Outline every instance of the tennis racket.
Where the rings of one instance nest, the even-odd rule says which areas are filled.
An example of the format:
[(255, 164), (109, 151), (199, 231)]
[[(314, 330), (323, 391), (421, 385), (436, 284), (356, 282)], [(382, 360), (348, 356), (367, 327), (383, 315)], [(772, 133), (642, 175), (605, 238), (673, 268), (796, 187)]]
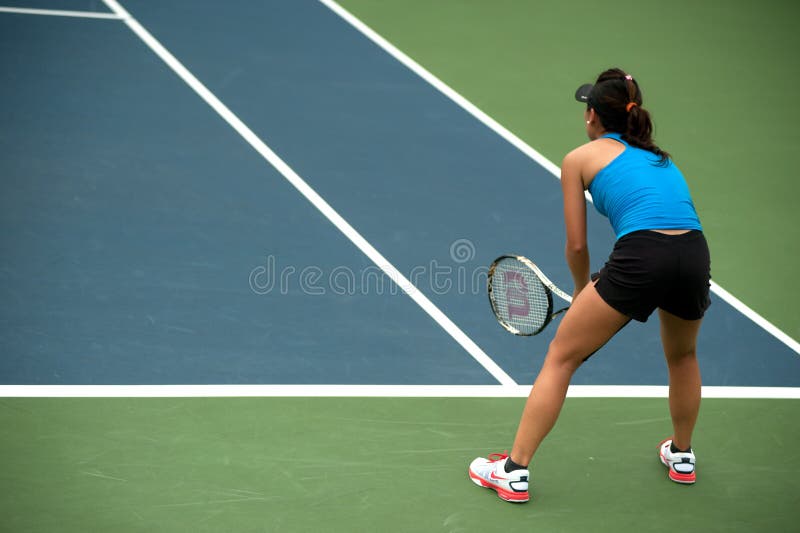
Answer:
[(529, 336), (539, 334), (558, 315), (568, 309), (569, 305), (553, 312), (553, 293), (571, 305), (572, 298), (549, 280), (535, 264), (525, 257), (513, 255), (503, 255), (494, 261), (488, 270), (488, 293), (491, 307), (500, 325), (508, 331), (516, 335)]

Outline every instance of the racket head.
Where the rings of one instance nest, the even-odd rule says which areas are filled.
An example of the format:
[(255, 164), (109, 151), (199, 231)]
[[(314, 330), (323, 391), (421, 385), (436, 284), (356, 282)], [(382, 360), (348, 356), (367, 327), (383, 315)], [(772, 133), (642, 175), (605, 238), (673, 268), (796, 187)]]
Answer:
[(524, 257), (513, 255), (504, 255), (497, 258), (488, 269), (488, 294), (491, 307), (500, 325), (508, 331), (516, 335), (529, 336), (539, 334), (553, 318), (553, 299), (551, 290), (544, 284), (537, 274), (537, 270), (531, 261)]

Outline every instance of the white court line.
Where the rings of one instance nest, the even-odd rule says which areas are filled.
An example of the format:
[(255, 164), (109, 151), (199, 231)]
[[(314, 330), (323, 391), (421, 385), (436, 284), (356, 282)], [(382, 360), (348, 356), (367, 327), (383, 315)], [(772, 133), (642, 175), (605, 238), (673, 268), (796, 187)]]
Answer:
[[(446, 96), (515, 147), (560, 179), (560, 171), (559, 167), (500, 124), (400, 50), (333, 0), (318, 0), (323, 4), (393, 57)], [(800, 343), (795, 340), (716, 283), (711, 282), (711, 290), (729, 304), (798, 354), (800, 354)], [(587, 191), (587, 199), (591, 202), (591, 198)]]
[(798, 354), (800, 354), (800, 343), (796, 341), (788, 335), (744, 303), (713, 281), (711, 281), (711, 288), (714, 293), (759, 326), (782, 342)]
[[(447, 385), (441, 386), (419, 385), (1, 385), (0, 397), (35, 397), (80, 398), (114, 397), (131, 398), (254, 397), (371, 397), (422, 398), (526, 398), (531, 390), (531, 386), (475, 385)], [(567, 396), (573, 398), (668, 398), (668, 386), (586, 385), (570, 385)], [(703, 398), (743, 399), (800, 399), (800, 387), (729, 387), (703, 386), (702, 393)]]
[(93, 12), (87, 11), (61, 10), (26, 8), (10, 7), (0, 6), (0, 13), (9, 13), (35, 15), (56, 16), (69, 17), (86, 18), (105, 19), (120, 20), (123, 18), (119, 15), (114, 13)]
[(157, 40), (115, 0), (104, 0), (105, 4), (124, 21), (127, 26), (161, 59), (271, 165), (279, 172), (338, 229), (396, 284), (408, 295), (502, 385), (516, 385), (515, 381), (498, 365), (454, 323), (403, 275), (342, 217), (286, 163), (189, 71)]

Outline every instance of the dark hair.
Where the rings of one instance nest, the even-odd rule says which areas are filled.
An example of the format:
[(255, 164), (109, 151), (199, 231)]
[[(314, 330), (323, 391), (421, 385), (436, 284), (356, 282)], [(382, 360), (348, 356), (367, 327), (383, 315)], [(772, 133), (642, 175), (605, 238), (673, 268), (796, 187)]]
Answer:
[(602, 125), (607, 131), (619, 133), (622, 139), (631, 145), (652, 152), (660, 157), (659, 166), (668, 164), (670, 155), (655, 144), (652, 138), (653, 126), (649, 112), (642, 107), (642, 95), (637, 82), (622, 70), (618, 68), (612, 68), (605, 71), (600, 74), (587, 100), (589, 108), (593, 108), (599, 117)]

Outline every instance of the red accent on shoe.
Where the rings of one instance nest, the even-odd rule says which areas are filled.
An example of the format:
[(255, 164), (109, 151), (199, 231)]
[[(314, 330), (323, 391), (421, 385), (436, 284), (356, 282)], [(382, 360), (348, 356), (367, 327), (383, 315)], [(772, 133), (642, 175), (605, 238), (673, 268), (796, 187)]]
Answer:
[(691, 484), (696, 482), (696, 476), (695, 472), (690, 473), (686, 474), (677, 472), (670, 468), (669, 473), (669, 478), (673, 481), (680, 483)]
[(471, 478), (479, 482), (482, 487), (489, 488), (495, 490), (500, 498), (506, 501), (518, 503), (521, 503), (529, 501), (529, 492), (517, 492), (509, 491), (503, 488), (493, 484), (482, 478), (473, 474), (471, 470), (469, 474)]

